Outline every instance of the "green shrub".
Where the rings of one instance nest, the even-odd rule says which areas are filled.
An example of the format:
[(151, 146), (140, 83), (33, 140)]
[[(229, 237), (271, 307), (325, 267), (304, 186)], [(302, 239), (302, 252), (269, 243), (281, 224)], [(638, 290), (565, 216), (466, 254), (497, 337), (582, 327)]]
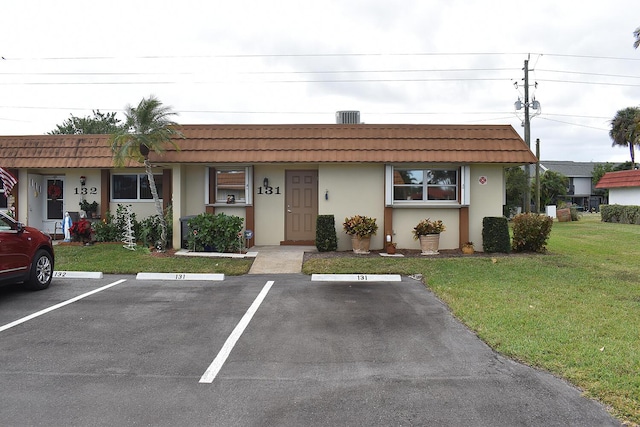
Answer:
[(623, 205), (619, 205), (600, 205), (601, 217), (603, 222), (633, 224), (640, 225), (640, 206), (630, 205), (632, 206)]
[(216, 214), (203, 213), (187, 221), (188, 229), (188, 233), (187, 240), (189, 249), (197, 251), (238, 252), (241, 248), (242, 242), (241, 235), (244, 219), (236, 216), (225, 215), (224, 213)]
[(315, 244), (318, 251), (320, 252), (337, 251), (337, 238), (334, 215), (318, 215), (316, 225), (316, 235)]
[[(139, 243), (149, 247), (155, 247), (160, 240), (161, 234), (161, 226), (159, 216), (156, 214), (143, 219), (139, 224), (139, 235), (136, 236)], [(169, 205), (165, 212), (165, 221), (167, 229), (166, 234), (167, 242), (167, 246), (171, 246), (173, 229), (172, 224), (172, 209)]]
[(511, 249), (507, 219), (503, 217), (485, 217), (483, 220), (482, 236), (483, 240), (483, 251), (490, 253), (498, 252), (505, 253), (509, 253)]
[(513, 220), (513, 234), (512, 249), (517, 252), (527, 251), (542, 252), (546, 252), (546, 244), (550, 234), (553, 223), (553, 219), (545, 215), (531, 213), (517, 215)]
[[(121, 241), (126, 227), (126, 218), (127, 206), (125, 205), (118, 204), (115, 217), (112, 215), (110, 211), (107, 211), (105, 217), (102, 221), (94, 223), (93, 226), (95, 233), (95, 239), (99, 242), (110, 242)], [(132, 227), (134, 234), (136, 237), (140, 235), (140, 225), (136, 218), (136, 214), (132, 212), (131, 215)]]
[(575, 207), (571, 207), (570, 209), (571, 221), (579, 221), (580, 217), (580, 215), (577, 208)]
[(600, 205), (601, 219), (604, 222), (609, 222), (616, 223), (620, 222), (620, 220), (624, 206), (615, 204), (617, 205)]

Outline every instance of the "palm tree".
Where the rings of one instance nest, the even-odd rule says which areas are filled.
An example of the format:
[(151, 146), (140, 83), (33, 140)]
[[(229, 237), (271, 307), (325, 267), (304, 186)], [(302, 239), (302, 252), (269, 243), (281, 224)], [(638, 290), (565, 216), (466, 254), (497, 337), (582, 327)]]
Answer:
[(128, 161), (132, 159), (144, 164), (151, 192), (161, 227), (161, 235), (157, 250), (165, 251), (167, 238), (166, 234), (167, 228), (162, 205), (159, 199), (150, 161), (148, 156), (151, 150), (159, 154), (165, 151), (165, 147), (168, 143), (176, 149), (180, 149), (172, 137), (184, 137), (176, 128), (177, 124), (169, 118), (177, 114), (168, 107), (164, 106), (157, 98), (151, 96), (147, 99), (143, 98), (137, 107), (127, 106), (125, 110), (126, 119), (123, 128), (112, 134), (110, 139), (111, 149), (113, 154), (114, 166), (123, 167)]
[(609, 135), (613, 142), (611, 146), (628, 146), (630, 151), (632, 167), (635, 167), (635, 156), (634, 145), (640, 145), (640, 133), (639, 129), (640, 121), (640, 108), (636, 107), (628, 107), (617, 112), (615, 116), (611, 121), (611, 130), (609, 131)]

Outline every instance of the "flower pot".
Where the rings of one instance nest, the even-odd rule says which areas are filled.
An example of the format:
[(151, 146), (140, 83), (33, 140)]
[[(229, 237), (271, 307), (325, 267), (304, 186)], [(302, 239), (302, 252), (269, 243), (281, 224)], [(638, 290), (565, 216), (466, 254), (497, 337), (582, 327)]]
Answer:
[(390, 244), (392, 243), (388, 244), (387, 243), (386, 250), (387, 254), (393, 255), (391, 254), (396, 254), (396, 248), (395, 244)]
[(352, 236), (352, 248), (354, 253), (359, 254), (369, 254), (370, 241), (370, 237), (366, 237)]
[(421, 250), (421, 255), (435, 255), (440, 253), (438, 251), (440, 234), (428, 234), (426, 235), (420, 235), (419, 238)]
[(472, 254), (474, 253), (474, 249), (473, 246), (465, 245), (463, 245), (461, 249), (462, 253), (465, 254)]
[(566, 208), (567, 209), (558, 209), (556, 212), (557, 217), (559, 222), (570, 222), (571, 220), (571, 213), (570, 209)]

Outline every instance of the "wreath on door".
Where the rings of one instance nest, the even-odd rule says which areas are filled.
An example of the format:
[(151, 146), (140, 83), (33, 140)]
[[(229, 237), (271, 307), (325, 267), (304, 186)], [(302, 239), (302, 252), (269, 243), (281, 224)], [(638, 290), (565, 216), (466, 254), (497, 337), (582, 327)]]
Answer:
[(49, 185), (47, 191), (48, 197), (53, 200), (56, 200), (61, 197), (62, 193), (62, 190), (60, 186), (54, 183), (54, 184)]

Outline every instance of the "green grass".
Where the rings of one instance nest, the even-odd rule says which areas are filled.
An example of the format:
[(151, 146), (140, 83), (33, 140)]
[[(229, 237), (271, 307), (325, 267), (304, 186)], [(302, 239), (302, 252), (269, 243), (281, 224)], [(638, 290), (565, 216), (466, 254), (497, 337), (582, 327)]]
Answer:
[(582, 389), (587, 396), (595, 398), (611, 408), (612, 413), (628, 422), (640, 424), (640, 226), (602, 223), (597, 215), (585, 215), (579, 222), (554, 223), (548, 246), (549, 252), (543, 255), (517, 255), (492, 257), (376, 259), (316, 259), (305, 263), (304, 273), (422, 273), (427, 286), (449, 305), (454, 314), (492, 347), (501, 353), (530, 365), (542, 368), (567, 379)]
[(253, 259), (241, 259), (152, 255), (148, 249), (139, 247), (134, 251), (127, 250), (120, 244), (97, 244), (89, 246), (55, 246), (55, 270), (60, 271), (98, 271), (108, 274), (136, 274), (140, 272), (181, 273), (221, 273), (227, 275), (239, 275), (246, 274), (251, 266)]

